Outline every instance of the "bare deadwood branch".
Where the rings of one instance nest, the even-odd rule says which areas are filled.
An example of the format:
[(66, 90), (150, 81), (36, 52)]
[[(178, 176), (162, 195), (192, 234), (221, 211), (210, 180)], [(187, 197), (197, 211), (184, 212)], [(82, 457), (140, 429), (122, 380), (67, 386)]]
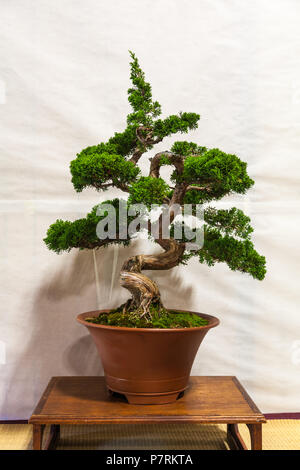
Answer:
[(186, 191), (192, 190), (205, 191), (211, 191), (212, 187), (212, 185), (210, 184), (208, 185), (200, 186), (194, 185), (196, 186), (192, 185), (189, 185), (186, 189)]

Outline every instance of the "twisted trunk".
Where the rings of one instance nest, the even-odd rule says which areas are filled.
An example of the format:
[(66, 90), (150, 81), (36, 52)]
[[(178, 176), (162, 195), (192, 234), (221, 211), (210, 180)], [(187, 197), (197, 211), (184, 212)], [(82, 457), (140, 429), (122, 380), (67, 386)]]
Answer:
[[(165, 251), (154, 255), (139, 255), (129, 258), (124, 264), (121, 271), (121, 285), (131, 292), (132, 298), (125, 305), (123, 311), (128, 312), (135, 310), (142, 316), (148, 316), (151, 320), (150, 305), (155, 305), (159, 308), (163, 308), (158, 287), (156, 283), (142, 273), (142, 270), (163, 270), (170, 269), (178, 265), (181, 258), (185, 250), (185, 243), (179, 243), (173, 239), (162, 239), (162, 222), (160, 217), (159, 222), (159, 237), (155, 240)], [(149, 176), (158, 178), (160, 170), (160, 161), (165, 155), (175, 167), (178, 175), (182, 174), (184, 167), (184, 157), (168, 151), (158, 153), (151, 159), (151, 163)], [(174, 204), (182, 204), (184, 195), (188, 185), (185, 183), (177, 182), (174, 189), (172, 198), (169, 202), (169, 215), (170, 223), (174, 220), (175, 214), (173, 208)], [(161, 138), (154, 139), (150, 128), (140, 126), (136, 131), (137, 138), (142, 145), (146, 148), (162, 140)], [(138, 146), (131, 159), (135, 165), (143, 152)]]
[(152, 255), (139, 255), (129, 258), (124, 264), (121, 271), (121, 285), (127, 289), (132, 294), (132, 298), (128, 301), (124, 308), (125, 311), (137, 310), (141, 316), (146, 316), (151, 318), (150, 308), (151, 304), (155, 305), (159, 308), (163, 308), (158, 287), (156, 283), (142, 273), (141, 270), (161, 270), (170, 269), (177, 266), (184, 251), (185, 246), (172, 239), (165, 240), (156, 240), (165, 251), (161, 253)]

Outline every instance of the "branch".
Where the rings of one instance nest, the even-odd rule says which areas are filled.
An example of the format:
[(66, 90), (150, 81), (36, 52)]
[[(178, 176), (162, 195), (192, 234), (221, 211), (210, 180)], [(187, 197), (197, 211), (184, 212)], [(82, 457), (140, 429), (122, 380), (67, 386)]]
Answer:
[(182, 174), (184, 167), (184, 156), (176, 154), (172, 152), (168, 151), (158, 152), (153, 158), (150, 159), (151, 162), (149, 176), (155, 177), (158, 178), (161, 164), (160, 164), (163, 157), (166, 157), (169, 161), (172, 166), (173, 164), (179, 175)]
[[(153, 138), (153, 129), (150, 127), (143, 126), (139, 126), (136, 130), (136, 134), (138, 139), (145, 147), (150, 146), (151, 146), (162, 141), (162, 137), (158, 137), (154, 139)], [(146, 136), (141, 135), (141, 131), (146, 131)]]
[(137, 164), (137, 163), (144, 152), (139, 149), (139, 147), (136, 147), (130, 160), (128, 160), (135, 164)]
[(186, 191), (192, 190), (196, 190), (203, 191), (203, 190), (210, 191), (212, 190), (212, 185), (198, 186), (189, 185), (186, 189)]
[(110, 188), (117, 188), (125, 192), (129, 192), (129, 187), (124, 183), (113, 183), (113, 182), (111, 183), (99, 184), (95, 183), (94, 186), (97, 190), (105, 189)]
[[(132, 162), (136, 164), (142, 155), (142, 154), (146, 152), (147, 148), (155, 144), (160, 142), (163, 138), (159, 138), (153, 139), (152, 128), (144, 126), (140, 126), (136, 128), (136, 132), (137, 140), (142, 144), (143, 148), (142, 150), (138, 145), (137, 145), (130, 160), (128, 160)], [(146, 131), (146, 136), (142, 135), (141, 131)]]
[[(138, 126), (136, 130), (137, 139), (141, 142), (143, 146), (146, 146), (148, 141), (150, 137), (151, 128), (144, 126)], [(149, 131), (146, 133), (146, 137), (144, 137), (141, 133), (141, 131)]]
[(143, 270), (165, 270), (170, 269), (178, 265), (180, 259), (184, 252), (185, 248), (185, 244), (183, 242), (182, 244), (173, 239), (167, 239), (165, 240), (156, 240), (159, 245), (164, 249), (164, 252), (156, 254), (146, 255), (138, 255), (128, 259), (123, 265), (122, 271), (135, 272), (133, 271), (140, 272)]

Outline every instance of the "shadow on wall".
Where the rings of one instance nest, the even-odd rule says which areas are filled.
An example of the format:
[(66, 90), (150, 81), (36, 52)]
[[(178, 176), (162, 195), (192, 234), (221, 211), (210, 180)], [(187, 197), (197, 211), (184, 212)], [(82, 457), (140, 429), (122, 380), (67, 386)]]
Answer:
[[(75, 318), (78, 313), (92, 310), (117, 307), (127, 299), (129, 293), (119, 285), (119, 273), (124, 260), (141, 252), (138, 240), (129, 247), (120, 249), (118, 258), (114, 257), (115, 247), (110, 247), (97, 251), (95, 257), (99, 283), (96, 282), (94, 256), (92, 251), (86, 250), (60, 255), (60, 262), (56, 271), (52, 266), (47, 268), (43, 275), (44, 280), (34, 297), (30, 316), (27, 321), (31, 328), (30, 338), (24, 338), (20, 327), (16, 333), (24, 344), (22, 356), (16, 359), (16, 365), (9, 387), (4, 410), (14, 410), (18, 402), (18, 416), (12, 419), (28, 418), (51, 377), (65, 375), (85, 376), (92, 375), (103, 375), (103, 367), (91, 337), (85, 328), (76, 322)], [(162, 294), (162, 299), (167, 307), (188, 309), (192, 302), (192, 286), (182, 286), (182, 278), (176, 268), (168, 271), (144, 271), (158, 283)], [(113, 259), (116, 259), (115, 274), (112, 281)]]

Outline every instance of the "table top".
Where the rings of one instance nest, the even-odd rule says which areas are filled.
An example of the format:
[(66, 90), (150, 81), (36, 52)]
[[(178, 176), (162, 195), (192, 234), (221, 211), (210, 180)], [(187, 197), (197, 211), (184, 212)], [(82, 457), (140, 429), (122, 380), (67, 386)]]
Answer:
[(52, 377), (29, 421), (32, 424), (88, 424), (111, 423), (155, 423), (159, 422), (170, 423), (188, 422), (207, 423), (251, 423), (266, 422), (265, 418), (253, 402), (236, 377), (228, 376), (190, 376), (189, 386), (182, 397), (173, 403), (160, 405), (138, 405), (128, 404), (124, 396), (111, 395), (106, 388), (104, 377), (87, 377)]

